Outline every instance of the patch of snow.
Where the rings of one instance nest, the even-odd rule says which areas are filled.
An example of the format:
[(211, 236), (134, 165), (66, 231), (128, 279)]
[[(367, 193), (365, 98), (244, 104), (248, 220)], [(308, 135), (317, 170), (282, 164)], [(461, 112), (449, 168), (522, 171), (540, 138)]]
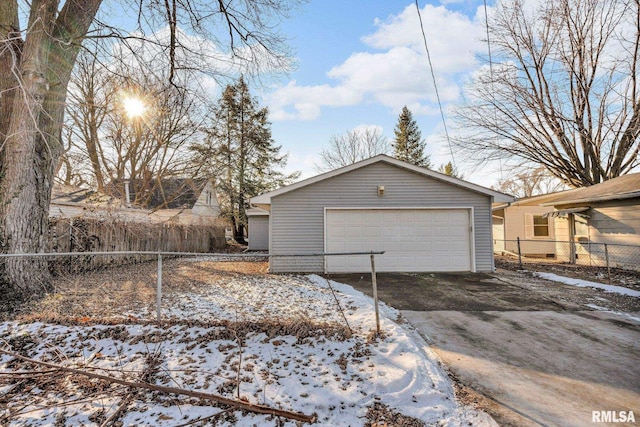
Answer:
[(586, 304), (586, 306), (595, 310), (613, 314), (616, 315), (627, 318), (627, 319), (640, 323), (640, 317), (635, 316), (629, 313), (612, 311), (605, 307), (602, 307), (595, 304)]
[[(428, 425), (451, 426), (496, 426), (495, 422), (487, 415), (455, 402), (452, 384), (428, 346), (416, 331), (397, 322), (399, 311), (380, 302), (380, 320), (384, 338), (371, 341), (366, 338), (376, 326), (372, 299), (344, 283), (330, 282), (336, 296), (332, 293), (327, 280), (319, 276), (239, 275), (219, 283), (188, 291), (168, 292), (163, 296), (163, 318), (173, 321), (174, 326), (136, 325), (59, 325), (36, 323), (0, 322), (0, 343), (27, 342), (29, 357), (56, 361), (67, 366), (89, 366), (96, 372), (133, 378), (144, 368), (147, 354), (158, 354), (162, 364), (153, 382), (234, 398), (238, 392), (235, 381), (240, 372), (240, 396), (251, 402), (308, 414), (317, 413), (319, 425), (346, 426), (363, 426), (366, 409), (378, 401), (405, 415), (420, 419)], [(23, 400), (12, 398), (6, 408), (13, 413), (8, 426), (27, 425), (37, 427), (58, 424), (63, 418), (65, 425), (100, 425), (94, 418), (99, 412), (109, 416), (121, 404), (121, 394), (111, 390), (86, 397), (81, 385), (65, 385), (48, 390), (31, 389)], [(242, 341), (242, 362), (239, 369), (240, 349), (237, 340), (219, 338), (224, 327), (191, 326), (188, 320), (260, 321), (268, 318), (283, 321), (310, 321), (338, 325), (345, 323), (335, 301), (337, 299), (354, 334), (347, 340), (325, 335), (302, 338), (288, 335), (271, 336), (259, 331), (248, 333)], [(217, 414), (221, 409), (192, 399), (143, 393), (133, 400), (121, 420), (124, 425), (174, 426)], [(275, 425), (296, 426), (292, 420), (282, 424), (266, 415), (246, 414), (232, 410), (215, 425), (232, 426)], [(0, 372), (12, 372), (11, 357), (0, 354)], [(145, 318), (154, 310), (124, 313), (131, 318)], [(1, 386), (0, 392), (10, 391), (11, 386)], [(67, 402), (60, 407), (53, 402)], [(68, 401), (79, 397), (77, 404)]]
[(552, 273), (540, 272), (534, 272), (534, 275), (541, 278), (566, 284), (581, 287), (590, 287), (604, 290), (606, 292), (616, 293), (621, 295), (625, 295), (633, 297), (640, 297), (640, 291), (636, 291), (625, 287), (610, 285), (578, 279), (563, 277)]

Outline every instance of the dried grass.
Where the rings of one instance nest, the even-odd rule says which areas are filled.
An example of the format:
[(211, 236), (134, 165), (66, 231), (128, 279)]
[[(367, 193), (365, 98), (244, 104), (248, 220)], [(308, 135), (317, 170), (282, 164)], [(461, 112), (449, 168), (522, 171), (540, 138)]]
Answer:
[(369, 408), (365, 417), (366, 418), (365, 427), (424, 427), (425, 423), (418, 419), (403, 415), (391, 409), (387, 406), (379, 402), (377, 402)]
[[(14, 319), (24, 322), (43, 322), (68, 326), (79, 325), (158, 324), (152, 318), (144, 319), (133, 315), (122, 316), (127, 312), (155, 311), (157, 270), (156, 262), (116, 267), (106, 270), (60, 277), (55, 280), (55, 292), (27, 306)], [(208, 327), (220, 327), (218, 335), (210, 339), (235, 339), (235, 334), (245, 336), (250, 333), (264, 333), (270, 338), (282, 335), (294, 336), (299, 340), (322, 336), (343, 340), (352, 336), (348, 327), (337, 323), (308, 318), (302, 313), (294, 313), (290, 316), (275, 316), (259, 320), (251, 319), (169, 319), (160, 323), (165, 327), (177, 325)], [(179, 259), (171, 259), (163, 262), (163, 293), (169, 294), (194, 293), (216, 287), (223, 291), (234, 286), (233, 281), (239, 279), (260, 282), (260, 277), (267, 274), (267, 262), (218, 262), (208, 261), (196, 262)]]

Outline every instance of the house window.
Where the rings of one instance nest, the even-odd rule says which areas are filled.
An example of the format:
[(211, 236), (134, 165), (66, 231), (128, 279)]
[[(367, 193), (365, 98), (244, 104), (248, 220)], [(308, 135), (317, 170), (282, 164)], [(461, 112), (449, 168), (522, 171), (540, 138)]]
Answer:
[(533, 233), (534, 237), (549, 237), (549, 222), (547, 218), (537, 215), (533, 215)]

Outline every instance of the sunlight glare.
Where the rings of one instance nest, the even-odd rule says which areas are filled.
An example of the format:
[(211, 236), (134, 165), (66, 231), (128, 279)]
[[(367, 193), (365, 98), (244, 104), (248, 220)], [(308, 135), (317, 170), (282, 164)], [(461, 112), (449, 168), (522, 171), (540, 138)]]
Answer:
[(142, 116), (146, 108), (146, 107), (141, 99), (132, 97), (126, 97), (123, 101), (123, 105), (126, 113), (129, 118), (134, 118)]

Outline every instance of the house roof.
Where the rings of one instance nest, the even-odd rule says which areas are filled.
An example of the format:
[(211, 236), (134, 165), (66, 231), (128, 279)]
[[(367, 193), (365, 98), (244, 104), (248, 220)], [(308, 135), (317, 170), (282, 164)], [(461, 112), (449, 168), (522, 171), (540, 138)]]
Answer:
[(88, 206), (97, 207), (121, 207), (125, 204), (119, 199), (93, 190), (75, 187), (67, 185), (55, 183), (52, 188), (51, 203), (57, 205), (73, 206), (84, 207)]
[(614, 178), (591, 186), (564, 191), (543, 196), (539, 196), (538, 204), (545, 206), (559, 206), (606, 201), (627, 199), (640, 197), (640, 173), (633, 173)]
[(205, 179), (177, 178), (168, 178), (159, 181), (155, 179), (146, 180), (142, 179), (125, 180), (119, 179), (114, 180), (109, 184), (111, 193), (124, 200), (126, 198), (125, 189), (125, 181), (129, 182), (130, 201), (135, 202), (148, 209), (166, 209), (193, 208), (205, 186), (210, 181)]
[(562, 194), (572, 190), (563, 190), (563, 191), (540, 195), (518, 198), (515, 202), (509, 203), (500, 203), (502, 204), (494, 203), (492, 210), (497, 210), (511, 206), (539, 206), (543, 205), (547, 202), (552, 200)]
[(389, 164), (435, 179), (482, 194), (493, 197), (495, 201), (510, 202), (514, 200), (513, 197), (488, 188), (421, 167), (381, 154), (341, 168), (312, 177), (251, 198), (251, 203), (255, 205), (270, 205), (272, 197), (278, 196), (325, 180), (331, 178), (377, 163), (381, 162)]

